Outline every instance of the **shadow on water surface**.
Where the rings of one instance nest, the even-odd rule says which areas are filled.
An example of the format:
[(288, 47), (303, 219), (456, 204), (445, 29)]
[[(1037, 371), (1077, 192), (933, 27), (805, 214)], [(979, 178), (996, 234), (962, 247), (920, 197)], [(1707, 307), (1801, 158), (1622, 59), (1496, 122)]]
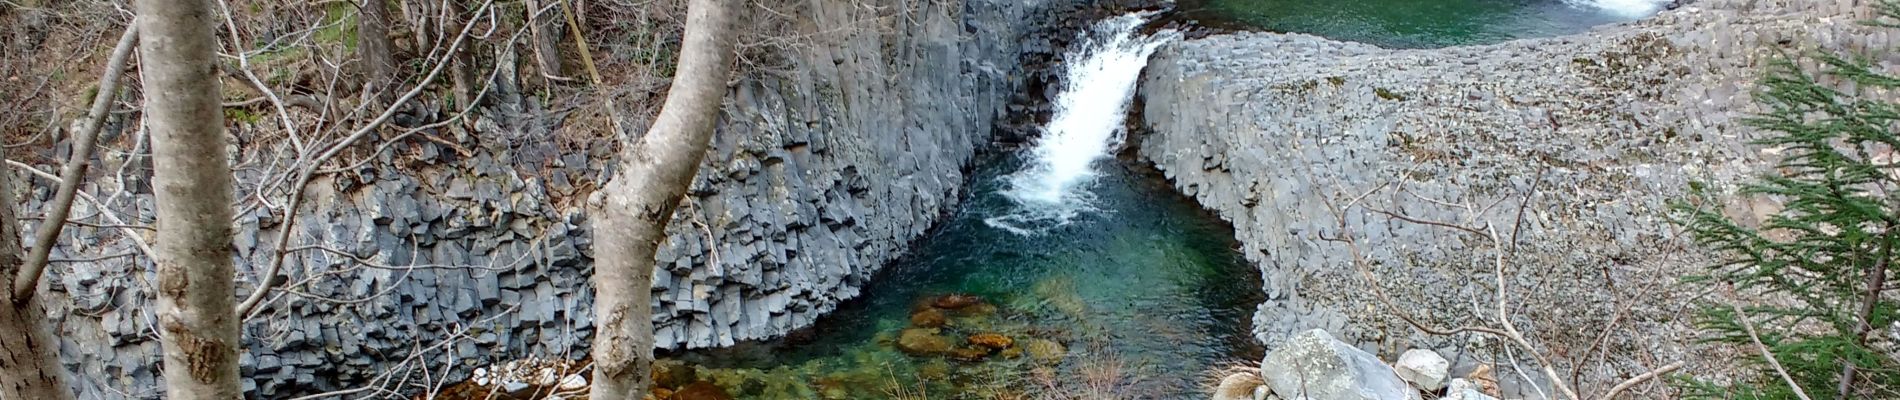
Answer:
[[(986, 224), (984, 220), (1017, 207), (1003, 193), (1009, 173), (1023, 167), (1020, 153), (989, 155), (974, 172), (971, 194), (962, 208), (916, 245), (911, 255), (885, 268), (860, 297), (821, 319), (813, 327), (785, 339), (669, 355), (669, 367), (691, 369), (689, 380), (712, 381), (738, 398), (902, 398), (897, 389), (928, 392), (931, 399), (1022, 398), (1052, 391), (1083, 392), (1106, 381), (1121, 398), (1157, 399), (1197, 398), (1200, 372), (1229, 361), (1258, 359), (1261, 352), (1250, 337), (1252, 307), (1260, 300), (1258, 276), (1235, 249), (1231, 228), (1174, 192), (1158, 176), (1109, 160), (1098, 161), (1099, 175), (1087, 185), (1095, 210), (1039, 235), (1019, 235)], [(955, 294), (974, 296), (983, 304), (961, 307), (939, 307), (967, 299), (943, 297)], [(982, 348), (986, 332), (1010, 339), (1011, 344)]]

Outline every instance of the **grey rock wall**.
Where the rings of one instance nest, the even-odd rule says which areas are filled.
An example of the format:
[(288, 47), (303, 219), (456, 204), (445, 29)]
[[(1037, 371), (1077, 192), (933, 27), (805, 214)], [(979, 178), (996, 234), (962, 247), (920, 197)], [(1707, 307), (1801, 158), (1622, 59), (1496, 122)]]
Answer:
[[(1745, 142), (1755, 134), (1737, 123), (1749, 110), (1750, 84), (1776, 51), (1819, 47), (1837, 49), (1890, 45), (1893, 35), (1854, 24), (1867, 11), (1851, 1), (1708, 1), (1692, 4), (1650, 19), (1572, 36), (1433, 50), (1390, 50), (1296, 34), (1238, 33), (1173, 44), (1158, 53), (1144, 80), (1146, 134), (1138, 148), (1183, 191), (1233, 224), (1247, 256), (1260, 267), (1268, 300), (1255, 313), (1255, 334), (1271, 348), (1304, 329), (1326, 329), (1389, 358), (1408, 348), (1433, 348), (1467, 366), (1476, 360), (1505, 358), (1485, 335), (1421, 335), (1377, 300), (1339, 235), (1354, 235), (1369, 269), (1402, 312), (1443, 329), (1467, 324), (1496, 325), (1494, 243), (1480, 236), (1387, 216), (1496, 228), (1507, 240), (1523, 221), (1516, 256), (1503, 270), (1515, 322), (1557, 354), (1584, 352), (1613, 318), (1624, 329), (1604, 343), (1610, 354), (1643, 354), (1651, 360), (1616, 358), (1586, 367), (1585, 377), (1628, 376), (1672, 360), (1689, 360), (1697, 373), (1718, 373), (1732, 363), (1713, 352), (1696, 352), (1690, 318), (1702, 293), (1679, 280), (1708, 261), (1666, 219), (1667, 202), (1685, 198), (1691, 179), (1728, 191), (1774, 156)], [(1758, 199), (1715, 205), (1737, 215), (1761, 215), (1775, 205)]]
[[(973, 0), (930, 3), (887, 36), (868, 31), (815, 36), (826, 42), (789, 57), (787, 72), (747, 76), (731, 89), (717, 139), (670, 231), (653, 283), (659, 347), (703, 348), (780, 335), (803, 326), (859, 293), (870, 277), (958, 202), (966, 164), (991, 139), (993, 125), (1020, 86), (1022, 41), (1052, 16), (1052, 0)], [(615, 160), (602, 141), (573, 143), (551, 138), (589, 136), (564, 133), (535, 102), (504, 102), (476, 120), (472, 134), (430, 131), (469, 151), (429, 141), (409, 140), (378, 157), (313, 185), (292, 246), (300, 248), (285, 266), (293, 293), (274, 299), (246, 327), (246, 350), (241, 361), (250, 397), (274, 398), (367, 385), (385, 371), (420, 365), (433, 367), (433, 382), (460, 380), (477, 364), (529, 356), (579, 358), (588, 352), (592, 320), (587, 199)], [(118, 257), (58, 264), (45, 290), (62, 340), (62, 354), (83, 398), (157, 398), (159, 372), (150, 295), (151, 265), (145, 257)], [(284, 219), (249, 208), (238, 222), (240, 291), (254, 287)], [(74, 227), (55, 257), (86, 258), (135, 252), (132, 241), (113, 229)], [(152, 218), (138, 163), (133, 162), (126, 195), (111, 199), (115, 213), (135, 222)], [(241, 155), (240, 187), (255, 187), (271, 154)], [(849, 3), (816, 2), (819, 22), (856, 12)], [(50, 196), (43, 181), (25, 195), (29, 216)], [(500, 98), (515, 97), (504, 84)], [(102, 174), (118, 168), (108, 159)], [(92, 213), (83, 203), (75, 216)]]

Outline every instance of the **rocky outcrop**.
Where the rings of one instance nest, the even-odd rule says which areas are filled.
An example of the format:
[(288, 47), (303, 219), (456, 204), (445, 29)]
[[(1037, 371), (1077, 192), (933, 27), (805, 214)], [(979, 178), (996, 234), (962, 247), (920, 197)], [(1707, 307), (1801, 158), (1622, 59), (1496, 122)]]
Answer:
[[(1680, 280), (1708, 261), (1668, 220), (1667, 203), (1689, 197), (1690, 181), (1704, 181), (1712, 191), (1730, 190), (1774, 154), (1745, 144), (1754, 134), (1738, 122), (1749, 110), (1750, 83), (1778, 52), (1807, 48), (1851, 49), (1892, 44), (1892, 33), (1855, 24), (1871, 13), (1851, 1), (1795, 2), (1713, 0), (1697, 2), (1649, 19), (1572, 36), (1433, 50), (1391, 50), (1297, 34), (1237, 33), (1172, 44), (1159, 52), (1144, 78), (1142, 115), (1150, 132), (1140, 139), (1139, 154), (1165, 172), (1177, 188), (1233, 224), (1246, 256), (1260, 267), (1268, 300), (1255, 312), (1255, 335), (1272, 347), (1305, 330), (1321, 327), (1390, 356), (1412, 346), (1432, 348), (1469, 368), (1475, 351), (1490, 354), (1489, 337), (1421, 335), (1382, 304), (1357, 269), (1341, 235), (1353, 235), (1371, 273), (1401, 311), (1442, 329), (1467, 324), (1495, 325), (1496, 284), (1506, 284), (1513, 320), (1552, 351), (1576, 353), (1590, 348), (1604, 326), (1621, 326), (1630, 333), (1607, 336), (1604, 351), (1691, 362), (1690, 370), (1715, 371), (1728, 360), (1701, 360), (1694, 352), (1691, 291)], [(1502, 269), (1492, 261), (1496, 244), (1483, 236), (1415, 221), (1443, 222), (1499, 231), (1515, 256)], [(1655, 367), (1627, 360), (1588, 366), (1585, 376), (1624, 376)], [(1712, 205), (1738, 215), (1756, 215), (1773, 202), (1751, 200)]]
[[(927, 2), (889, 33), (871, 29), (812, 36), (827, 43), (800, 48), (778, 71), (747, 76), (733, 87), (716, 140), (681, 210), (676, 214), (652, 285), (660, 348), (711, 347), (776, 336), (804, 326), (858, 293), (881, 266), (898, 256), (958, 201), (966, 164), (990, 139), (994, 123), (1020, 88), (1021, 58), (1029, 35), (1059, 1)], [(425, 131), (436, 140), (409, 140), (313, 185), (292, 246), (300, 247), (286, 267), (291, 293), (275, 298), (245, 328), (246, 350), (241, 361), (250, 396), (268, 398), (355, 387), (393, 368), (463, 366), (430, 378), (443, 383), (464, 379), (475, 364), (524, 357), (580, 358), (588, 352), (592, 320), (587, 199), (614, 163), (611, 138), (552, 122), (532, 99), (510, 103), (510, 88), (502, 81), (498, 103), (467, 130)], [(63, 263), (52, 273), (46, 298), (58, 319), (66, 367), (73, 371), (83, 398), (155, 398), (158, 391), (148, 257), (112, 257)], [(239, 221), (240, 291), (255, 287), (284, 219), (248, 206)], [(137, 253), (133, 243), (111, 228), (74, 227), (55, 256), (80, 259)], [(125, 195), (111, 197), (116, 213), (133, 222), (150, 221), (150, 195), (141, 191), (141, 165), (132, 161)], [(240, 156), (241, 208), (258, 200), (251, 191), (274, 165), (259, 151)], [(822, 16), (852, 15), (856, 3), (818, 3)], [(41, 208), (49, 188), (37, 185), (25, 196), (28, 210)], [(399, 117), (397, 123), (442, 117), (421, 113)], [(116, 171), (118, 163), (108, 159), (98, 171)]]

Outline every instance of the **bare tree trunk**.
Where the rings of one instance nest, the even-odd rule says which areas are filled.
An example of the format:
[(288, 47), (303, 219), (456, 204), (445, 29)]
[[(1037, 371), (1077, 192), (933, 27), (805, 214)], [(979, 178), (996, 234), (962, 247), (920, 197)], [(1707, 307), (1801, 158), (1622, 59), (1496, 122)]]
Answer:
[(364, 89), (371, 92), (384, 91), (379, 97), (388, 97), (387, 91), (396, 74), (396, 68), (393, 53), (393, 44), (388, 34), (389, 26), (389, 11), (385, 0), (363, 0), (358, 21), (358, 55), (363, 65), (366, 82)]
[[(0, 166), (0, 281), (11, 282), (11, 288), (0, 294), (0, 332), (16, 332), (20, 334), (0, 334), (0, 399), (72, 399), (72, 394), (64, 378), (65, 372), (58, 361), (58, 343), (53, 340), (41, 303), (37, 297), (42, 274), (52, 248), (66, 222), (77, 190), (91, 156), (93, 144), (118, 89), (117, 83), (137, 38), (137, 27), (127, 27), (108, 60), (91, 108), (82, 126), (73, 136), (73, 152), (61, 172), (58, 191), (45, 218), (37, 228), (34, 248), (29, 253), (22, 249), (12, 194), (11, 171)], [(18, 258), (21, 253), (27, 253), (26, 259)]]
[(555, 17), (553, 12), (561, 12), (542, 0), (526, 0), (528, 19), (525, 23), (530, 31), (530, 42), (535, 57), (537, 73), (545, 80), (549, 77), (564, 77), (564, 73), (559, 46), (563, 31), (559, 25), (561, 20)]
[[(0, 399), (35, 399), (68, 400), (74, 398), (64, 379), (64, 372), (57, 359), (58, 343), (53, 340), (38, 296), (16, 297), (11, 290), (0, 291)], [(11, 171), (0, 167), (0, 278), (12, 283), (21, 272), (22, 262), (21, 234), (15, 214)]]
[(154, 156), (156, 211), (158, 223), (157, 264), (158, 314), (167, 397), (173, 399), (236, 399), (242, 396), (238, 366), (239, 322), (234, 312), (232, 226), (233, 186), (224, 137), (213, 21), (218, 21), (208, 0), (138, 0), (137, 9), (146, 115)]
[[(450, 73), (455, 104), (459, 107), (466, 107), (476, 101), (474, 97), (475, 91), (474, 59), (467, 50), (458, 50), (450, 55), (451, 59)], [(448, 9), (444, 11), (450, 20), (442, 23), (443, 26), (454, 27), (461, 26), (470, 18), (461, 0), (451, 0), (446, 2)]]
[(665, 228), (704, 157), (720, 116), (733, 50), (730, 21), (738, 0), (691, 0), (675, 81), (655, 122), (643, 137), (623, 146), (620, 170), (606, 187), (606, 201), (594, 225), (595, 235), (596, 334), (593, 352), (595, 364), (592, 398), (598, 400), (642, 399), (651, 385), (650, 371), (654, 341), (650, 301), (655, 252), (665, 237)]

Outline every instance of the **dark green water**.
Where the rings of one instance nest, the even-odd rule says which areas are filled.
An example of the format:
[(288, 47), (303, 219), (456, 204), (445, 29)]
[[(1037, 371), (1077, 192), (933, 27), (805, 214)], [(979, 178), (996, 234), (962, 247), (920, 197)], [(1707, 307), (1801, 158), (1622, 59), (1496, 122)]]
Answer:
[[(1006, 187), (1006, 175), (1020, 168), (1019, 154), (1003, 154), (981, 163), (965, 206), (914, 249), (911, 256), (885, 269), (863, 296), (788, 339), (675, 356), (696, 372), (692, 379), (712, 382), (738, 398), (783, 399), (899, 399), (922, 390), (928, 399), (1008, 399), (1062, 392), (1076, 399), (1164, 399), (1204, 397), (1197, 386), (1204, 371), (1225, 361), (1257, 360), (1260, 354), (1249, 333), (1252, 308), (1258, 301), (1258, 275), (1237, 253), (1230, 229), (1156, 179), (1109, 159), (1097, 162), (1099, 176), (1087, 186), (1094, 208), (1069, 223), (1035, 236), (1018, 235), (988, 225), (983, 220), (1014, 210), (1016, 205), (998, 191)], [(992, 351), (980, 361), (959, 360), (954, 356), (906, 353), (897, 349), (900, 332), (914, 327), (912, 316), (921, 309), (950, 316), (937, 335), (963, 349), (968, 335), (994, 331), (1012, 339), (1017, 350)], [(959, 310), (936, 310), (929, 302), (947, 293), (979, 296), (988, 304)]]
[(1177, 8), (1189, 17), (1213, 26), (1236, 29), (1307, 33), (1334, 39), (1367, 43), (1392, 48), (1430, 48), (1499, 42), (1512, 39), (1553, 36), (1583, 32), (1594, 26), (1631, 20), (1656, 9), (1661, 1), (1627, 0), (1607, 0), (1605, 8), (1591, 6), (1589, 1), (1531, 0), (1180, 0)]

